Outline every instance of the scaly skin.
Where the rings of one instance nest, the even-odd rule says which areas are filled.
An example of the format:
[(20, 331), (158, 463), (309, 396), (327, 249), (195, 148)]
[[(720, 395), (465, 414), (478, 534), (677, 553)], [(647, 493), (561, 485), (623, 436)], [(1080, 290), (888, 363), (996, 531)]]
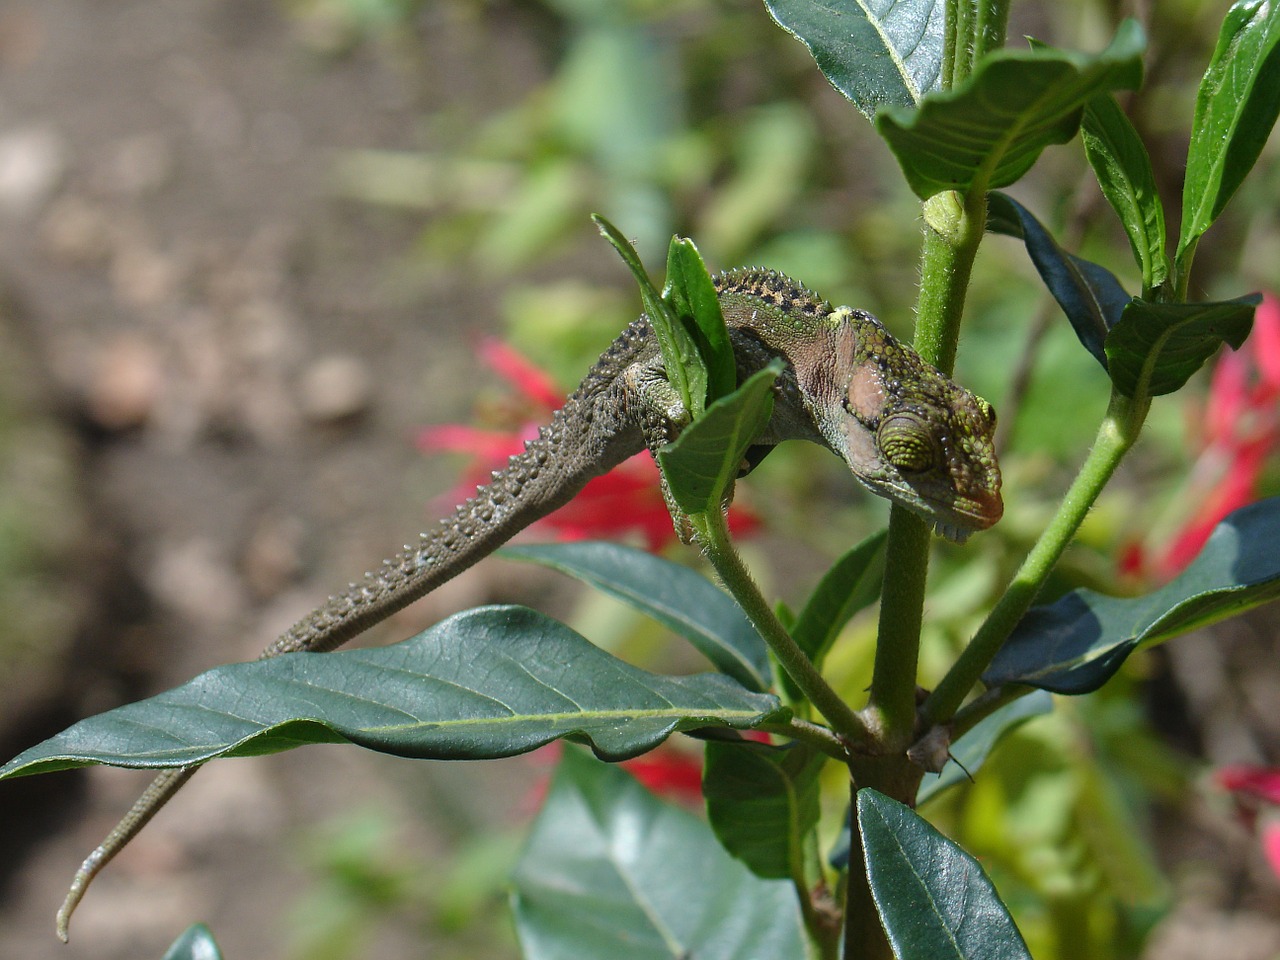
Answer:
[[(727, 271), (716, 282), (742, 380), (777, 356), (785, 360), (770, 424), (749, 453), (747, 470), (783, 439), (805, 439), (825, 445), (847, 462), (855, 477), (873, 491), (932, 520), (938, 532), (957, 541), (994, 523), (1001, 516), (1000, 475), (992, 444), (995, 416), (988, 404), (949, 380), (889, 334), (872, 315), (845, 307), (834, 308), (792, 280), (771, 270)], [(530, 524), (570, 501), (587, 483), (648, 446), (652, 451), (677, 436), (688, 420), (665, 379), (661, 356), (643, 316), (619, 335), (552, 419), (492, 480), (431, 531), (295, 624), (262, 652), (263, 659), (295, 652), (332, 650), (489, 555)], [(192, 766), (163, 771), (79, 870), (58, 916), (58, 934), (65, 941), (70, 916), (93, 878), (199, 768)]]

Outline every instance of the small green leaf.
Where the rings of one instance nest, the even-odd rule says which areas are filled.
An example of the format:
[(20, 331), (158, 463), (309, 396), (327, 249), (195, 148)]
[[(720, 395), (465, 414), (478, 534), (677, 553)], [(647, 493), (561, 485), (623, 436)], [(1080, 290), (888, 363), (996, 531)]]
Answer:
[(1117, 389), (1129, 397), (1153, 397), (1175, 392), (1225, 343), (1237, 349), (1249, 334), (1259, 296), (1253, 295), (1230, 301), (1211, 303), (1158, 303), (1135, 298), (1125, 307), (1120, 320), (1110, 331), (1105, 342), (1109, 374)]
[(1163, 209), (1148, 153), (1132, 123), (1111, 93), (1090, 100), (1084, 110), (1081, 133), (1086, 156), (1094, 171), (1103, 194), (1116, 212), (1127, 234), (1136, 261), (1142, 271), (1144, 294), (1148, 296), (1168, 278), (1169, 264), (1165, 249), (1166, 228)]
[(632, 245), (615, 226), (602, 216), (593, 213), (592, 218), (601, 233), (620, 255), (639, 285), (642, 303), (663, 357), (667, 378), (691, 417), (697, 417), (704, 411), (708, 379), (707, 370), (694, 339), (653, 285)]
[(709, 824), (726, 850), (760, 877), (779, 879), (803, 876), (803, 858), (808, 835), (817, 825), (820, 813), (818, 776), (827, 757), (800, 743), (780, 748), (749, 741), (708, 740), (706, 747), (703, 786)]
[(1101, 266), (1065, 252), (1037, 219), (1022, 205), (1005, 194), (993, 191), (989, 196), (988, 227), (991, 231), (1021, 238), (1041, 278), (1064, 312), (1082, 344), (1106, 370), (1105, 340), (1108, 332), (1118, 321), (1131, 298), (1112, 273)]
[[(854, 616), (879, 598), (883, 580), (885, 531), (881, 531), (868, 537), (845, 553), (825, 573), (788, 630), (799, 646), (816, 666), (821, 667), (829, 650), (843, 628)], [(780, 670), (780, 683), (792, 700), (799, 699), (800, 693), (788, 675)]]
[(868, 788), (857, 793), (857, 810), (870, 890), (896, 957), (935, 960), (1032, 960), (1024, 941), (991, 882), (976, 860), (904, 805)]
[(942, 64), (944, 4), (935, 0), (897, 0), (877, 7), (862, 0), (764, 0), (772, 19), (807, 46), (824, 76), (870, 120), (883, 105), (915, 106), (928, 92), (937, 89)]
[(387, 647), (320, 654), (302, 653), (219, 667), (163, 694), (83, 720), (0, 767), (0, 779), (98, 763), (137, 768), (177, 767), (221, 757), (262, 755), (312, 743), (349, 742), (385, 753), (429, 759), (485, 759), (516, 755), (563, 737), (589, 744), (602, 759), (621, 760), (650, 750), (674, 731), (714, 726), (748, 728), (779, 715), (777, 698), (747, 691), (721, 673), (678, 677), (648, 673), (616, 659), (559, 622), (521, 607), (487, 607), (458, 614), (407, 641)]
[(657, 459), (678, 507), (689, 515), (720, 509), (725, 492), (739, 472), (746, 451), (759, 436), (769, 421), (773, 405), (772, 384), (783, 368), (776, 358), (765, 368), (756, 372), (733, 393), (708, 407), (704, 415), (684, 430), (677, 439), (660, 450)]
[(983, 677), (985, 684), (1021, 683), (1064, 694), (1084, 694), (1101, 687), (1139, 645), (1160, 642), (1266, 603), (1280, 596), (1280, 496), (1236, 510), (1219, 524), (1198, 556), (1182, 574), (1155, 592), (1136, 598), (1109, 597), (1087, 589), (1072, 591), (1051, 605), (1032, 608), (1020, 622)]
[(917, 792), (916, 801), (917, 806), (953, 786), (964, 781), (978, 772), (999, 740), (1032, 718), (1051, 712), (1053, 708), (1052, 697), (1044, 691), (1037, 690), (1002, 707), (976, 725), (950, 747), (950, 761), (939, 776), (926, 775)]
[(579, 579), (637, 609), (686, 639), (718, 668), (752, 690), (763, 691), (769, 689), (771, 670), (766, 645), (734, 600), (696, 571), (640, 550), (602, 541), (535, 545), (512, 545), (503, 549), (502, 556), (538, 563)]
[(876, 118), (877, 128), (896, 156), (913, 191), (923, 200), (943, 191), (982, 192), (1012, 184), (1024, 174), (1048, 145), (1068, 142), (1078, 130), (1084, 105), (1096, 96), (1114, 89), (1134, 89), (1141, 83), (1141, 55), (1146, 41), (1135, 20), (1123, 23), (1108, 50), (1096, 56), (1042, 49), (1021, 51), (1001, 50), (984, 59), (960, 87), (927, 96), (917, 111), (900, 105), (883, 108)]
[(566, 752), (513, 879), (516, 926), (525, 960), (740, 960), (806, 957), (808, 951), (792, 884), (758, 878), (724, 852), (704, 821), (685, 810), (661, 802), (621, 770), (597, 763), (577, 750)]
[(163, 960), (222, 960), (222, 954), (210, 930), (205, 924), (197, 923), (189, 927), (169, 948), (165, 954)]
[(1197, 242), (1221, 212), (1255, 162), (1280, 112), (1280, 8), (1270, 0), (1238, 0), (1226, 15), (1213, 56), (1198, 91), (1184, 183), (1181, 228), (1176, 257), (1181, 271), (1185, 273)]
[(706, 402), (710, 403), (733, 392), (737, 384), (737, 365), (714, 283), (693, 241), (673, 237), (669, 248), (666, 283), (661, 296), (696, 344), (707, 370)]

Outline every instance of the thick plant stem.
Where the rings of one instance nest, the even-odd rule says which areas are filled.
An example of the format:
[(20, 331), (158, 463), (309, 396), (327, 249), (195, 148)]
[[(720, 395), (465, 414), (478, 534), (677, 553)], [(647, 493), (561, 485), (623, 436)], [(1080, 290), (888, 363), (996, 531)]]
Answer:
[(927, 525), (913, 514), (895, 506), (891, 511), (886, 547), (885, 576), (882, 589), (880, 621), (869, 701), (869, 711), (885, 752), (896, 752), (906, 748), (914, 738), (916, 711), (916, 681), (929, 548), (931, 534)]
[(1011, 0), (978, 0), (978, 8), (974, 33), (974, 61), (975, 65), (986, 55), (1002, 48), (1005, 44), (1008, 14)]
[(1136, 439), (1146, 414), (1150, 401), (1137, 401), (1113, 391), (1111, 404), (1098, 432), (1094, 445), (1054, 517), (1024, 561), (1007, 590), (939, 685), (928, 698), (922, 708), (922, 719), (926, 726), (950, 720), (1019, 621), (1030, 607), (1054, 567), (1123, 457)]
[(894, 955), (880, 920), (869, 884), (857, 813), (857, 792), (860, 785), (855, 782), (850, 785), (850, 841), (849, 864), (845, 897), (844, 957), (859, 960), (894, 960)]
[[(868, 710), (885, 747), (893, 750), (905, 748), (913, 739), (916, 717), (916, 672), (930, 539), (928, 527), (913, 515), (896, 508), (891, 512), (886, 551), (886, 575), (881, 603), (877, 649)], [(953, 367), (965, 297), (973, 262), (984, 231), (986, 211), (985, 193), (967, 202), (956, 193), (939, 194), (925, 203), (925, 231), (915, 345), (922, 357), (948, 375)]]
[(835, 731), (851, 745), (864, 747), (871, 742), (871, 736), (865, 724), (826, 681), (782, 625), (765, 599), (732, 543), (723, 514), (718, 511), (709, 511), (690, 518), (712, 566), (789, 676)]

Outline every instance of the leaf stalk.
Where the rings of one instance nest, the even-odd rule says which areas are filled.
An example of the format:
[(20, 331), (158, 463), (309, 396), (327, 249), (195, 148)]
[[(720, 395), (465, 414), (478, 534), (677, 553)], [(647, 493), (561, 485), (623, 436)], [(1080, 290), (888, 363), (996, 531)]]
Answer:
[(924, 702), (920, 718), (926, 727), (950, 720), (1033, 602), (1094, 503), (1139, 434), (1149, 406), (1149, 400), (1130, 398), (1113, 389), (1110, 407), (1099, 428), (1093, 447), (1051, 521), (1026, 557), (1006, 591), (938, 686)]
[(709, 510), (690, 517), (697, 539), (720, 578), (767, 644), (782, 667), (801, 691), (826, 719), (834, 730), (852, 746), (868, 746), (872, 741), (872, 735), (863, 721), (827, 682), (783, 626), (762, 594), (730, 538), (724, 515), (720, 510)]

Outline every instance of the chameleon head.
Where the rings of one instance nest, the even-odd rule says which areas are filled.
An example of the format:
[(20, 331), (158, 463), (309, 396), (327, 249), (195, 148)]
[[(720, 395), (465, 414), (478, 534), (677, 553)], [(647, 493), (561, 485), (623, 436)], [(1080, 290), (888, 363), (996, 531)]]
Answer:
[(972, 533), (992, 526), (1002, 516), (1001, 476), (992, 441), (997, 418), (990, 404), (951, 381), (908, 346), (894, 339), (872, 315), (841, 307), (831, 315), (837, 339), (825, 394), (836, 399), (817, 412), (824, 439), (846, 460), (856, 477), (873, 491), (931, 521), (937, 533), (961, 543)]

